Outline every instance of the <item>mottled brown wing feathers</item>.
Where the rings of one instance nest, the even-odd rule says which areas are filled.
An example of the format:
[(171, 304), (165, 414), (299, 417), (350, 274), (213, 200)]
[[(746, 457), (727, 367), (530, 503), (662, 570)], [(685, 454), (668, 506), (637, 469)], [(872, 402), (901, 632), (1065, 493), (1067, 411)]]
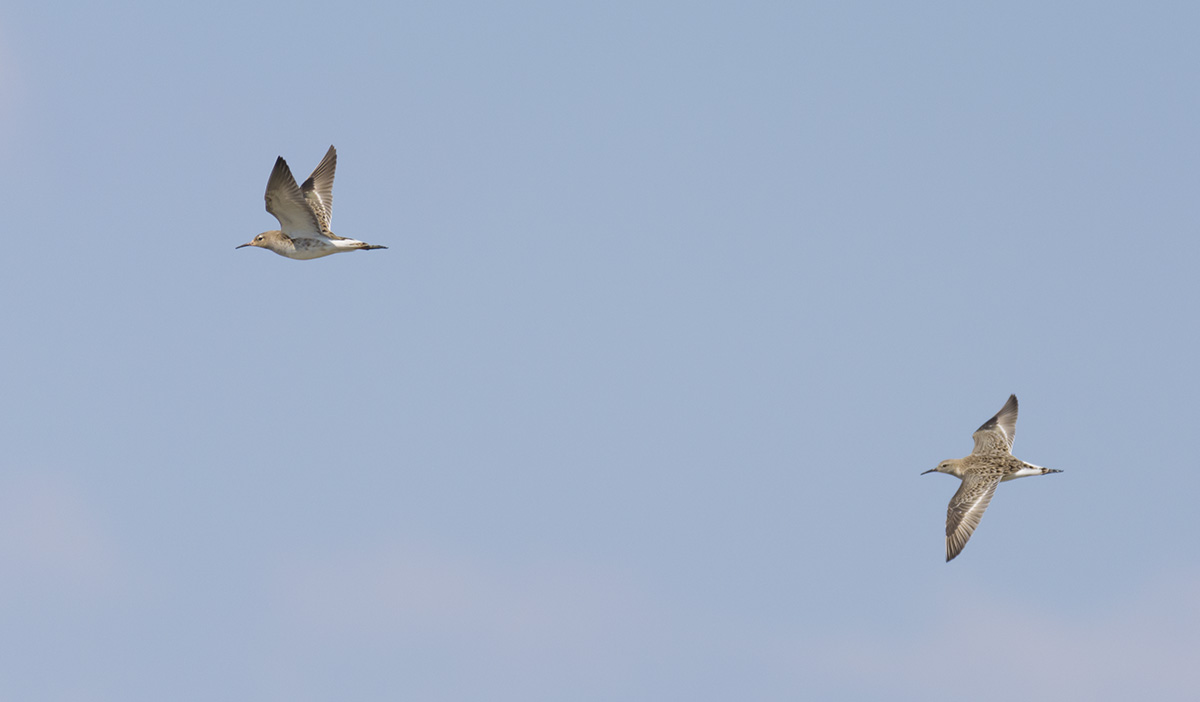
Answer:
[(1009, 399), (1000, 411), (977, 429), (973, 436), (975, 444), (973, 453), (978, 454), (982, 453), (1003, 452), (1010, 453), (1015, 435), (1015, 426), (1018, 414), (1018, 403), (1015, 395), (1010, 395)]
[(946, 548), (947, 562), (956, 557), (962, 550), (978, 525), (983, 514), (989, 504), (1000, 481), (1000, 475), (983, 475), (968, 473), (963, 479), (960, 487), (950, 501), (947, 512), (946, 535)]
[(326, 231), (330, 230), (332, 211), (332, 190), (336, 166), (337, 155), (335, 148), (331, 145), (325, 156), (310, 176), (300, 187), (305, 200), (309, 205), (317, 217), (319, 223)]

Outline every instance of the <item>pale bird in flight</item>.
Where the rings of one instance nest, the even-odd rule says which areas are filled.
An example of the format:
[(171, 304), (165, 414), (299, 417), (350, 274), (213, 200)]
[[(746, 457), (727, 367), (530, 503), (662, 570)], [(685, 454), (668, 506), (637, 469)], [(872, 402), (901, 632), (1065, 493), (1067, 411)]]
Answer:
[(961, 486), (951, 499), (948, 507), (946, 527), (946, 561), (950, 561), (961, 552), (977, 526), (999, 483), (1023, 477), (1063, 472), (1026, 463), (1014, 457), (1011, 452), (1018, 412), (1018, 403), (1015, 394), (1011, 396), (999, 412), (981, 426), (973, 435), (975, 446), (971, 454), (964, 458), (943, 461), (935, 468), (921, 473), (939, 472), (949, 474), (961, 479)]
[(301, 186), (297, 186), (285, 159), (278, 157), (268, 182), (265, 194), (266, 210), (279, 220), (281, 229), (263, 232), (247, 243), (235, 248), (250, 246), (265, 248), (285, 257), (300, 260), (313, 259), (344, 251), (379, 249), (388, 248), (334, 235), (330, 228), (332, 205), (332, 190), (337, 154), (332, 144), (325, 156), (310, 176)]

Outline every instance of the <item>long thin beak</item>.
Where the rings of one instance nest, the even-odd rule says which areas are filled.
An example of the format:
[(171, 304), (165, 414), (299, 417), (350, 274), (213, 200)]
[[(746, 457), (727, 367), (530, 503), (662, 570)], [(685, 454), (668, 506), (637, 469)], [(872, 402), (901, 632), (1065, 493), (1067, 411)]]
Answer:
[(927, 474), (932, 472), (936, 472), (936, 468), (934, 469), (932, 469), (922, 472), (921, 475)]
[(251, 246), (251, 244), (250, 243), (246, 243), (235, 247), (235, 249), (239, 249), (244, 247)]

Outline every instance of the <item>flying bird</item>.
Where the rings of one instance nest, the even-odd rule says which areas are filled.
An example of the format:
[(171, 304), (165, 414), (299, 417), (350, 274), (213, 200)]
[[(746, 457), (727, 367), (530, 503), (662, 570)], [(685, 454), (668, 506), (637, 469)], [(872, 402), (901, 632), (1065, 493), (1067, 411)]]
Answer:
[(1027, 463), (1014, 457), (1011, 452), (1018, 412), (1018, 402), (1015, 394), (1011, 396), (999, 412), (976, 430), (973, 435), (975, 446), (971, 454), (961, 459), (944, 460), (936, 467), (923, 473), (939, 472), (949, 474), (961, 479), (961, 486), (951, 499), (948, 507), (946, 527), (946, 557), (947, 563), (959, 555), (977, 526), (999, 483), (1023, 477), (1063, 472)]
[(265, 194), (266, 210), (279, 221), (281, 229), (263, 232), (247, 243), (234, 248), (252, 246), (267, 249), (286, 257), (299, 260), (313, 259), (344, 251), (382, 249), (386, 247), (338, 236), (331, 231), (332, 191), (337, 154), (335, 148), (331, 145), (324, 158), (304, 183), (298, 187), (285, 159), (278, 157), (268, 182)]

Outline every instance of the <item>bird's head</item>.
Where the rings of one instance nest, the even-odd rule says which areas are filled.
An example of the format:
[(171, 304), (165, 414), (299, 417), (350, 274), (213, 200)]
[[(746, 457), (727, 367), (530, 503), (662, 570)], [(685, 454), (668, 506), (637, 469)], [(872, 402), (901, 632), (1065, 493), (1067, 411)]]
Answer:
[(923, 472), (921, 475), (936, 472), (945, 473), (961, 477), (960, 460), (950, 459), (941, 462), (934, 468)]
[(272, 249), (271, 243), (279, 232), (275, 231), (267, 231), (259, 234), (249, 242), (235, 247), (239, 249), (244, 247), (251, 246)]

